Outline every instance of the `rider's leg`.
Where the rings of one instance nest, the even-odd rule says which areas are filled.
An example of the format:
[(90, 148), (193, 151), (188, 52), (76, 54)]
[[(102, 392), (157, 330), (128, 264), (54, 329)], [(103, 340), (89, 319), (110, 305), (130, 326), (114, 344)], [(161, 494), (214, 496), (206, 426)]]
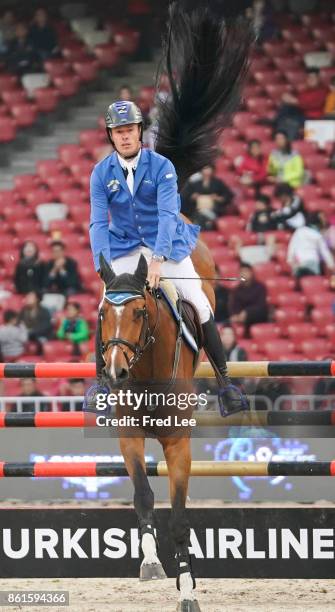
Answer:
[[(249, 408), (248, 400), (236, 386), (232, 384), (230, 379), (227, 374), (226, 356), (210, 305), (206, 296), (202, 289), (201, 281), (194, 268), (191, 258), (187, 257), (179, 263), (169, 260), (162, 265), (162, 274), (165, 276), (176, 277), (173, 282), (182, 296), (193, 303), (196, 307), (198, 311), (204, 335), (204, 348), (209, 359), (214, 369), (219, 386), (219, 402), (221, 414), (225, 415), (244, 410)], [(187, 280), (190, 276), (193, 280)]]

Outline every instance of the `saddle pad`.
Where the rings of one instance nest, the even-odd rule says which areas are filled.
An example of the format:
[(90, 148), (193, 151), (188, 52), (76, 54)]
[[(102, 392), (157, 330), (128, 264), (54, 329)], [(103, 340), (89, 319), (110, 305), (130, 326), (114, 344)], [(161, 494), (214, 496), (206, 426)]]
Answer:
[[(192, 335), (183, 321), (182, 322), (181, 326), (182, 328), (182, 335), (185, 340), (192, 350), (197, 353), (200, 351)], [(177, 323), (179, 324), (180, 316), (176, 307), (162, 287), (160, 287), (160, 291), (164, 299), (168, 305)]]
[(139, 297), (143, 297), (139, 293), (135, 292), (126, 292), (110, 291), (105, 294), (104, 299), (105, 299), (110, 303), (114, 305), (119, 306)]

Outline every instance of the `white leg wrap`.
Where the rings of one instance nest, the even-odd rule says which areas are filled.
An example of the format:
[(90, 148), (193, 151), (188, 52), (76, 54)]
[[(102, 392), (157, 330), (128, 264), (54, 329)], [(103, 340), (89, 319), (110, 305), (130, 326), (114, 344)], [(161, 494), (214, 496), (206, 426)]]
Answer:
[(186, 599), (186, 600), (190, 600), (192, 601), (196, 599), (195, 597), (195, 593), (193, 587), (193, 581), (190, 573), (188, 572), (184, 573), (179, 576), (180, 594), (179, 600), (182, 601)]
[(142, 538), (141, 542), (141, 546), (144, 557), (142, 565), (147, 564), (160, 563), (159, 559), (158, 559), (155, 540), (152, 534), (148, 533), (145, 533)]

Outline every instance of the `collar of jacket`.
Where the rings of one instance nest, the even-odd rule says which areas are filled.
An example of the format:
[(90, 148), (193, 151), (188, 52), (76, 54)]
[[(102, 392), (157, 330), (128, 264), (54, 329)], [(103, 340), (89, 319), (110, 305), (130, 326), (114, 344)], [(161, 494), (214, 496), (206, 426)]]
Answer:
[(129, 188), (127, 183), (121, 166), (116, 151), (111, 156), (111, 165), (114, 169), (115, 176), (118, 179), (124, 190), (126, 190), (133, 199), (144, 175), (149, 161), (149, 153), (147, 149), (142, 148), (141, 153), (138, 164), (136, 170), (134, 180), (134, 190), (133, 195), (130, 193)]

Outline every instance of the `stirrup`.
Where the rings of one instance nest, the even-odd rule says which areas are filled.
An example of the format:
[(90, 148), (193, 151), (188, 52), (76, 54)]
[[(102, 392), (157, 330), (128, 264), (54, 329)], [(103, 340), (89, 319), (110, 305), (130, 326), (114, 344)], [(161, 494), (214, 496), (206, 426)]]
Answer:
[[(91, 412), (95, 413), (98, 412), (96, 404), (97, 400), (97, 394), (103, 394), (106, 396), (110, 393), (109, 388), (101, 382), (97, 382), (88, 388), (85, 394), (84, 398), (83, 407), (83, 411), (87, 412)], [(107, 401), (106, 404), (107, 407)]]
[(219, 388), (218, 393), (218, 400), (221, 417), (225, 417), (242, 411), (246, 411), (250, 410), (250, 405), (248, 400), (244, 393), (236, 386), (230, 383), (225, 386)]

